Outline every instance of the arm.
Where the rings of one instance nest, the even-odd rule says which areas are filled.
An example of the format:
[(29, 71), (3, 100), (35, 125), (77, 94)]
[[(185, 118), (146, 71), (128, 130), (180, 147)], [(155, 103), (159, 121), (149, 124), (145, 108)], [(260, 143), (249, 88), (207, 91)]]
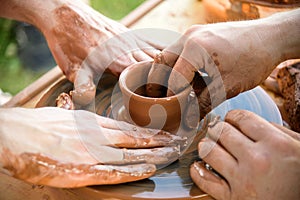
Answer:
[[(199, 107), (203, 116), (213, 108), (227, 99), (235, 96), (242, 92), (253, 88), (262, 83), (277, 65), (285, 60), (300, 57), (300, 42), (299, 38), (300, 28), (300, 9), (292, 11), (276, 14), (270, 17), (262, 19), (247, 21), (231, 22), (202, 25), (196, 25), (187, 30), (185, 34), (177, 41), (174, 44), (163, 50), (162, 55), (164, 62), (168, 65), (174, 68), (169, 78), (168, 85), (173, 90), (178, 91), (187, 86), (180, 83), (179, 75), (183, 75), (187, 82), (192, 82), (196, 71), (203, 71), (207, 73), (210, 79), (207, 83), (207, 88), (201, 91), (198, 97)], [(158, 68), (158, 72), (152, 71), (148, 79), (159, 77), (160, 72)]]
[[(282, 49), (278, 49), (276, 50), (281, 52), (279, 53), (280, 57), (279, 62), (282, 62), (289, 59), (299, 58), (300, 56), (300, 42), (299, 38), (300, 28), (300, 9), (298, 9), (288, 12), (280, 13), (276, 14), (272, 17), (266, 18), (261, 21), (265, 21), (266, 25), (268, 23), (273, 24), (274, 29), (278, 28), (277, 29), (279, 42), (280, 42), (280, 48)], [(272, 46), (272, 43), (269, 45)]]
[(58, 65), (70, 81), (74, 83), (73, 100), (77, 103), (85, 105), (91, 102), (95, 96), (96, 86), (104, 71), (108, 71), (118, 76), (123, 69), (132, 64), (139, 61), (152, 59), (158, 46), (131, 32), (124, 26), (102, 15), (84, 3), (79, 0), (49, 0), (45, 1), (33, 0), (0, 0), (1, 6), (0, 10), (1, 16), (17, 20), (21, 20), (34, 25), (43, 33), (47, 41), (51, 51)]

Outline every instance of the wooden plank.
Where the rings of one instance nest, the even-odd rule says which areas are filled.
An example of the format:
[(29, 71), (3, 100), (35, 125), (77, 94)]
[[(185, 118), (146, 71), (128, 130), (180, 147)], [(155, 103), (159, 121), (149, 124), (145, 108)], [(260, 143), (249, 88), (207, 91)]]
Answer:
[(148, 0), (146, 1), (130, 13), (119, 22), (128, 27), (130, 27), (131, 26), (139, 20), (149, 12), (161, 3), (164, 1), (162, 0)]
[(0, 199), (3, 200), (38, 200), (36, 199), (45, 200), (62, 200), (60, 199), (69, 200), (81, 200), (85, 198), (83, 198), (78, 196), (78, 194), (74, 192), (73, 193), (74, 189), (65, 189), (55, 188), (44, 186), (33, 185), (11, 177), (5, 174), (1, 173), (0, 174)]
[(164, 0), (163, 2), (146, 14), (143, 18), (139, 19), (136, 23), (132, 24), (130, 28), (135, 28), (133, 29), (142, 28), (159, 28), (166, 29), (178, 32), (183, 33), (186, 29), (195, 24), (205, 24), (206, 22), (204, 16), (204, 11), (203, 6), (201, 1), (197, 0)]

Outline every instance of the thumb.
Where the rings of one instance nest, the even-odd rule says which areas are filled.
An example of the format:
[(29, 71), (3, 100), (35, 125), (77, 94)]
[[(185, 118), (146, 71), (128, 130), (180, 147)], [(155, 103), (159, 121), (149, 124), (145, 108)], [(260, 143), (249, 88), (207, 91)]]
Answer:
[[(194, 78), (195, 72), (197, 72), (205, 67), (206, 61), (209, 56), (205, 49), (197, 44), (196, 42), (192, 40), (188, 40), (185, 45), (181, 53), (174, 66), (169, 78), (168, 85), (170, 90), (168, 90), (167, 95), (167, 96), (171, 96), (172, 94), (172, 89), (175, 93), (182, 90), (188, 86), (186, 85), (191, 83)], [(184, 82), (187, 84), (183, 84)]]
[(71, 93), (73, 102), (76, 104), (78, 104), (84, 106), (90, 104), (93, 100), (95, 96), (96, 90), (96, 86), (95, 86), (93, 74), (91, 70), (82, 68), (77, 71), (74, 82), (74, 89)]
[(146, 92), (148, 96), (154, 97), (158, 97), (165, 96), (165, 92), (162, 86), (168, 87), (167, 83), (170, 73), (171, 68), (173, 67), (177, 60), (182, 50), (183, 45), (181, 39), (179, 39), (179, 40), (168, 47), (154, 57), (154, 61), (149, 72), (147, 80)]
[(152, 97), (161, 97), (165, 96), (166, 91), (164, 91), (164, 86), (167, 87), (167, 83), (168, 79), (171, 69), (166, 63), (165, 61), (162, 53), (160, 53), (155, 56), (147, 78), (146, 92), (147, 96)]
[(194, 75), (197, 70), (197, 69), (185, 59), (183, 57), (179, 57), (169, 77), (168, 83), (168, 87), (167, 96), (171, 96), (176, 93), (178, 93), (188, 86), (192, 81), (194, 77)]
[(198, 96), (198, 101), (200, 112), (200, 117), (201, 119), (207, 115), (211, 110), (215, 108), (227, 99), (226, 94), (226, 92), (221, 76), (217, 76), (219, 77), (215, 77), (207, 86)]
[(221, 79), (221, 76), (215, 76), (214, 80), (207, 76), (202, 76), (196, 72), (192, 83), (193, 87), (194, 96), (190, 95), (188, 104), (185, 110), (184, 119), (184, 124), (189, 128), (196, 128), (198, 122), (202, 119), (213, 109), (226, 100), (226, 93), (225, 88)]
[(207, 76), (203, 75), (199, 72), (196, 72), (192, 82), (192, 86), (193, 90), (190, 94), (188, 99), (188, 103), (184, 114), (184, 123), (187, 127), (192, 129), (197, 127), (200, 120), (204, 118), (207, 113), (211, 110), (210, 106), (211, 104), (210, 97), (208, 92), (207, 87), (211, 82), (212, 80)]

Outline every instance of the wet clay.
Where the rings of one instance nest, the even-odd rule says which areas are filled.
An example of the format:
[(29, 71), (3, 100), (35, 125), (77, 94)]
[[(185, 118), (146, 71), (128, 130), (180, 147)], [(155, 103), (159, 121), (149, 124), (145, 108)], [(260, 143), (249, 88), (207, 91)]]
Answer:
[(149, 164), (140, 164), (124, 166), (112, 165), (93, 165), (83, 164), (77, 165), (69, 163), (61, 163), (46, 156), (34, 153), (23, 153), (19, 155), (15, 155), (9, 149), (4, 149), (0, 156), (3, 163), (3, 168), (7, 169), (15, 177), (34, 184), (38, 183), (58, 187), (80, 187), (95, 184), (114, 184), (139, 180), (149, 177), (155, 173), (156, 169), (155, 165)]
[[(55, 15), (56, 19), (60, 23), (55, 26), (52, 30), (53, 34), (60, 38), (60, 43), (55, 43), (60, 48), (64, 55), (69, 57), (63, 61), (68, 63), (58, 63), (63, 70), (68, 79), (73, 82), (75, 77), (74, 77), (73, 73), (79, 69), (82, 62), (87, 56), (89, 51), (89, 48), (97, 46), (94, 36), (96, 33), (101, 35), (101, 32), (87, 24), (81, 16), (69, 7), (66, 4), (54, 10)], [(80, 41), (79, 43), (75, 43), (71, 41)], [(54, 56), (60, 56), (55, 54), (54, 54)], [(55, 60), (61, 60), (60, 58)], [(76, 26), (73, 25), (76, 24)]]
[(150, 92), (148, 91), (152, 89), (150, 87), (149, 89), (149, 84), (144, 84), (146, 85), (143, 85), (136, 89), (134, 92), (135, 93), (142, 96), (156, 98), (161, 98), (166, 97), (167, 91), (168, 88), (164, 86), (157, 84), (151, 84), (151, 86), (156, 85), (158, 86), (156, 87), (160, 89), (159, 90), (155, 90), (155, 92)]

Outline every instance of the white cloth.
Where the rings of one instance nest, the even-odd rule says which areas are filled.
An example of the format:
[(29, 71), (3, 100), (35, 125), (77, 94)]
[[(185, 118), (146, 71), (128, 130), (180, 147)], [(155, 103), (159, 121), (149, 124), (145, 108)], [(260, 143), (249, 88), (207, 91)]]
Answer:
[(3, 92), (0, 88), (0, 106), (4, 104), (9, 101), (12, 97), (12, 95), (6, 92)]

